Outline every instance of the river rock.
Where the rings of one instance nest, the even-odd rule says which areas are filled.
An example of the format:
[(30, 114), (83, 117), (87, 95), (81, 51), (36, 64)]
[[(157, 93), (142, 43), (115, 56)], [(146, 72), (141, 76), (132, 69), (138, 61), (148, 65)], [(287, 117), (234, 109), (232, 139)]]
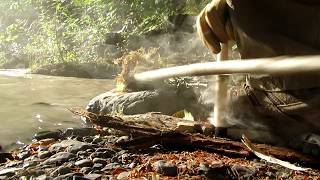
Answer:
[(177, 175), (178, 173), (178, 169), (176, 165), (169, 163), (167, 163), (167, 162), (163, 160), (160, 160), (154, 163), (154, 164), (156, 171), (157, 172), (164, 175), (165, 176), (173, 176), (173, 177)]
[(102, 175), (101, 174), (97, 174), (93, 173), (92, 174), (88, 174), (83, 177), (86, 178), (90, 180), (96, 180), (101, 179)]
[(195, 92), (196, 87), (187, 82), (187, 80), (176, 79), (172, 79), (164, 82), (153, 82), (150, 84), (144, 85), (146, 84), (141, 85), (135, 82), (135, 85), (131, 85), (134, 92), (124, 93), (118, 93), (114, 91), (110, 91), (99, 95), (91, 100), (87, 106), (86, 109), (90, 112), (98, 114), (105, 114), (120, 113), (126, 115), (141, 114), (149, 112), (160, 112), (167, 115), (171, 115), (175, 113), (184, 109), (190, 112), (196, 117), (208, 117), (210, 112), (212, 112), (213, 106), (212, 104), (208, 104), (201, 101), (199, 101), (200, 97), (199, 93)]
[(99, 158), (103, 158), (103, 159), (112, 157), (112, 154), (114, 154), (107, 151), (105, 152), (95, 152), (90, 155), (90, 159)]
[(64, 137), (69, 137), (73, 136), (82, 137), (89, 136), (93, 136), (98, 134), (98, 131), (94, 128), (69, 128), (67, 129), (66, 129), (64, 133), (63, 132)]
[(92, 147), (86, 143), (70, 139), (71, 140), (64, 140), (59, 143), (53, 144), (53, 145), (49, 147), (49, 151), (52, 152), (57, 152), (62, 150), (65, 149), (69, 152), (73, 153), (77, 153), (78, 151), (85, 150), (93, 148)]
[(21, 170), (24, 168), (9, 168), (1, 170), (0, 171), (0, 176), (11, 176), (15, 175), (16, 172)]
[(38, 163), (38, 161), (25, 161), (23, 165), (23, 168), (27, 168), (36, 166)]
[(4, 163), (7, 162), (7, 159), (12, 160), (14, 159), (11, 153), (7, 153), (1, 152), (0, 155), (0, 163)]
[(93, 168), (91, 167), (84, 167), (82, 168), (81, 168), (79, 172), (84, 173), (82, 174), (87, 174), (91, 172), (92, 170), (93, 172)]
[(60, 167), (53, 171), (50, 175), (51, 176), (55, 176), (64, 175), (72, 172), (70, 168), (69, 167), (61, 166)]
[(99, 163), (95, 163), (93, 166), (94, 171), (95, 170), (99, 170), (103, 168), (103, 164)]
[(29, 157), (30, 156), (30, 152), (28, 151), (24, 151), (19, 153), (18, 152), (17, 157), (21, 160), (23, 160)]
[(109, 171), (113, 169), (121, 167), (122, 166), (118, 163), (114, 162), (115, 163), (110, 163), (105, 166), (101, 171)]
[(83, 167), (92, 167), (93, 166), (93, 162), (89, 159), (84, 159), (80, 160), (76, 162), (75, 163), (76, 166)]
[(60, 152), (56, 154), (51, 156), (51, 157), (43, 162), (43, 164), (61, 164), (65, 162), (70, 161), (70, 159), (72, 159), (76, 157), (76, 155), (72, 153), (66, 152)]
[(118, 173), (117, 180), (123, 180), (128, 178), (130, 173), (128, 172), (121, 172), (119, 175)]
[(100, 158), (94, 158), (93, 161), (93, 163), (97, 163), (106, 165), (108, 162), (106, 159)]
[(38, 157), (41, 159), (44, 159), (49, 157), (53, 154), (49, 151), (41, 151), (38, 153)]
[(40, 140), (44, 139), (48, 139), (52, 138), (56, 140), (57, 140), (62, 137), (62, 132), (59, 130), (55, 131), (42, 131), (35, 134), (33, 138), (39, 141)]
[(53, 179), (56, 180), (74, 180), (78, 178), (78, 180), (80, 176), (81, 177), (84, 175), (81, 173), (67, 173), (69, 174), (62, 175), (55, 178)]

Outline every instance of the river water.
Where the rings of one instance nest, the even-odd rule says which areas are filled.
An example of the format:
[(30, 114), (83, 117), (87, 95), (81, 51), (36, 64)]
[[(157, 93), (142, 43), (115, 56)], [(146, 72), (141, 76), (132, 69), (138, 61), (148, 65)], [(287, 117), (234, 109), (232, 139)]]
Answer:
[(30, 142), (31, 138), (35, 133), (40, 131), (62, 129), (70, 127), (79, 127), (83, 125), (79, 117), (71, 115), (73, 114), (66, 108), (77, 107), (85, 107), (91, 98), (97, 95), (114, 88), (114, 80), (91, 79), (87, 79), (68, 77), (62, 77), (28, 74), (27, 70), (21, 69), (23, 70), (0, 70), (0, 145), (6, 149), (10, 149), (18, 144)]

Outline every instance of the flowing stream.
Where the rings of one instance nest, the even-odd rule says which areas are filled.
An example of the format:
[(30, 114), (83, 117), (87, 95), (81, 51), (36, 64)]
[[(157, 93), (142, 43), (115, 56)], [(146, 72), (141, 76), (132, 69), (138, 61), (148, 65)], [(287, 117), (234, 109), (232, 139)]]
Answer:
[(80, 127), (82, 123), (79, 117), (73, 115), (67, 108), (74, 107), (85, 107), (91, 98), (106, 91), (113, 89), (115, 85), (113, 80), (91, 79), (87, 79), (67, 77), (60, 77), (28, 74), (26, 69), (22, 69), (20, 70), (0, 70), (0, 145), (5, 149), (9, 149), (21, 143), (28, 143), (36, 132), (47, 130), (63, 129), (70, 127)]

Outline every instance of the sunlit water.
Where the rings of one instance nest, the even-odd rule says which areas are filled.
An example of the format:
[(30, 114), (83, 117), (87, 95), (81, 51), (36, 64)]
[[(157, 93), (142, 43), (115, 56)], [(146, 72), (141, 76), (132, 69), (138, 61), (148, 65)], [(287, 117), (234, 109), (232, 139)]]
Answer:
[(74, 116), (69, 112), (67, 108), (74, 107), (85, 107), (90, 99), (99, 94), (114, 88), (114, 80), (108, 80), (86, 79), (67, 77), (58, 77), (38, 75), (31, 75), (26, 73), (26, 70), (0, 70), (0, 144), (6, 149), (13, 147), (18, 142), (26, 143), (30, 142), (31, 138), (36, 132), (46, 130), (64, 129), (70, 127), (80, 127), (82, 123), (79, 117)]

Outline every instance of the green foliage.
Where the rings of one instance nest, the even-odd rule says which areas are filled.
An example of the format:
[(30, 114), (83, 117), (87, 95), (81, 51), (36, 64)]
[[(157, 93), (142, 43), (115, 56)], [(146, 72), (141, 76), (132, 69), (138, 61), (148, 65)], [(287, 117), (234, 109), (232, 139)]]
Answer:
[(0, 64), (4, 64), (15, 59), (21, 59), (26, 60), (31, 67), (36, 67), (48, 64), (71, 63), (81, 62), (79, 63), (96, 62), (111, 63), (111, 57), (98, 55), (99, 47), (104, 44), (107, 32), (120, 32), (124, 36), (145, 34), (160, 29), (165, 29), (168, 25), (168, 17), (177, 14), (196, 14), (209, 1), (205, 0), (113, 0), (6, 0), (0, 2)]

